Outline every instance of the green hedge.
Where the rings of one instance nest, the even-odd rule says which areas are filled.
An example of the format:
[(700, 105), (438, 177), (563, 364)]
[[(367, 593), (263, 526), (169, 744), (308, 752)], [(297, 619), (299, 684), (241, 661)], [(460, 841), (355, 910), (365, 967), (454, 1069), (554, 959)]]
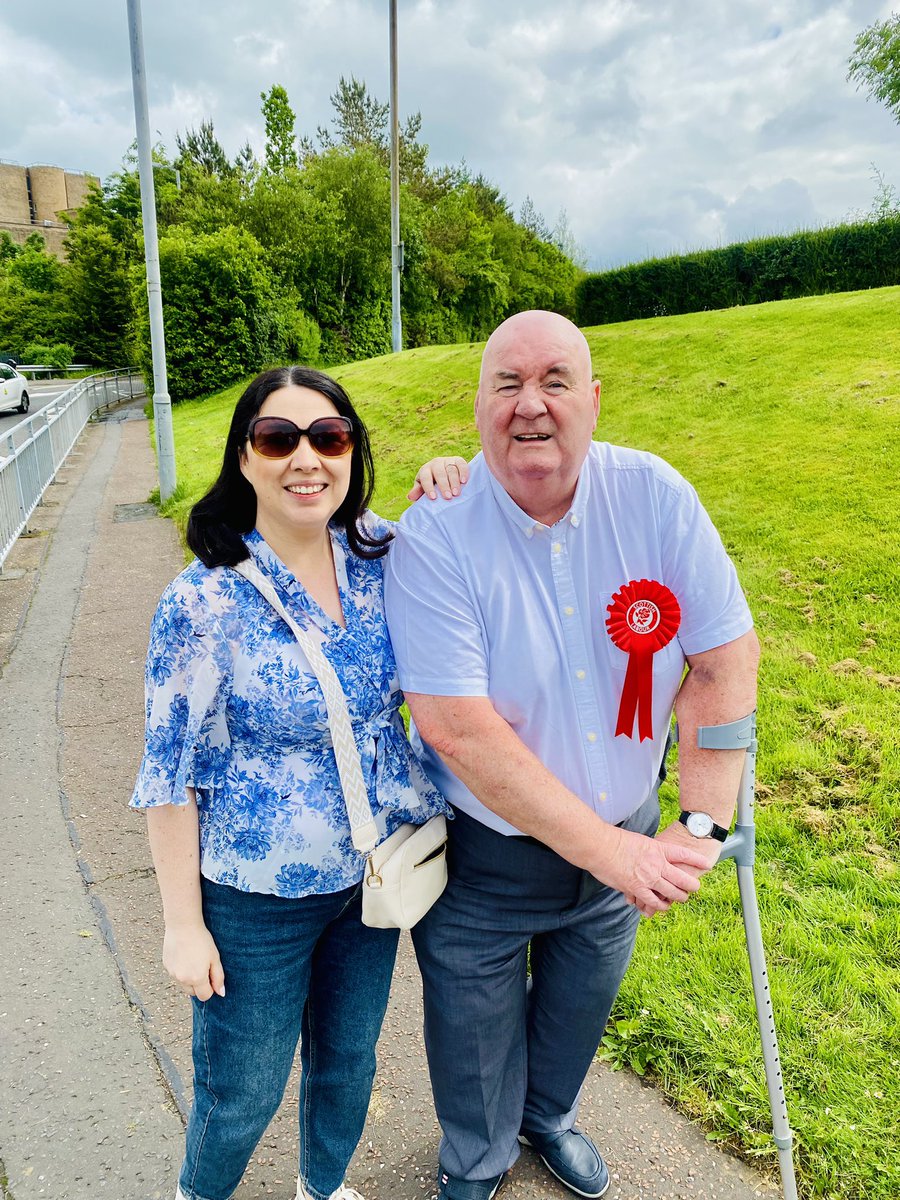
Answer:
[(583, 326), (714, 309), (815, 295), (900, 284), (900, 214), (875, 222), (865, 222), (757, 240), (716, 249), (648, 261), (584, 277), (576, 287), (576, 321)]

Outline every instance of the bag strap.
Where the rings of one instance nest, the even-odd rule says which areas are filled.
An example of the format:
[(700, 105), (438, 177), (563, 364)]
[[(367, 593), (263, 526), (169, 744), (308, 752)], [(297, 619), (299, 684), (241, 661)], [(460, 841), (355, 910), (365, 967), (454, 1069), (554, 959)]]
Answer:
[(319, 646), (307, 631), (301, 628), (286, 611), (270, 581), (250, 558), (233, 565), (232, 569), (249, 581), (261, 594), (290, 628), (304, 653), (324, 695), (335, 756), (355, 850), (368, 854), (378, 842), (379, 835), (363, 778), (361, 763), (350, 720), (344, 692), (336, 673)]

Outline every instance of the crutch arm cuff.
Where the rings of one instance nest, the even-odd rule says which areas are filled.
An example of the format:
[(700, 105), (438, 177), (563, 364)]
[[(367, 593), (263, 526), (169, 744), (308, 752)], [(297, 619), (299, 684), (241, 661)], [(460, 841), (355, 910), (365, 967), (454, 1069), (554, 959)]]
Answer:
[(718, 725), (697, 727), (697, 742), (699, 747), (705, 749), (727, 750), (742, 749), (752, 752), (756, 751), (756, 710), (735, 721)]

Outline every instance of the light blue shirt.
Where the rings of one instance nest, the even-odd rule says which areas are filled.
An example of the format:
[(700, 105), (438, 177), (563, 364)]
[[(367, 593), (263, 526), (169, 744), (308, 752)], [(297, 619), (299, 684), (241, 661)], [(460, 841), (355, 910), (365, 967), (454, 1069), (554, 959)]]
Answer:
[[(736, 640), (753, 626), (734, 568), (693, 488), (664, 461), (648, 453), (594, 442), (584, 464), (569, 513), (551, 528), (537, 523), (515, 504), (478, 455), (473, 462), (470, 481), (456, 500), (415, 503), (401, 518), (385, 572), (385, 594), (389, 626), (403, 689), (431, 695), (487, 697), (521, 739), (556, 777), (607, 821), (618, 824), (644, 803), (656, 781), (687, 656)], [(653, 739), (614, 735), (628, 658), (609, 638), (605, 622), (612, 595), (629, 581), (647, 578), (670, 587), (682, 610), (677, 637), (653, 656)], [(429, 777), (452, 804), (503, 833), (516, 833), (515, 828), (481, 804), (416, 735)]]
[[(353, 848), (322, 691), (293, 633), (251, 583), (227, 567), (208, 569), (196, 560), (166, 588), (152, 624), (146, 671), (146, 746), (131, 804), (136, 808), (187, 803), (186, 786), (196, 788), (200, 827), (201, 873), (210, 880), (243, 890), (292, 897), (338, 891), (361, 880), (365, 858)], [(411, 751), (399, 711), (402, 700), (384, 614), (382, 586), (383, 559), (365, 560), (351, 553), (342, 529), (330, 532), (346, 629), (326, 615), (255, 530), (245, 540), (257, 565), (271, 579), (286, 610), (320, 642), (344, 689), (372, 809), (381, 831), (389, 833), (408, 820), (418, 824), (448, 809)], [(386, 524), (369, 522), (382, 533)]]

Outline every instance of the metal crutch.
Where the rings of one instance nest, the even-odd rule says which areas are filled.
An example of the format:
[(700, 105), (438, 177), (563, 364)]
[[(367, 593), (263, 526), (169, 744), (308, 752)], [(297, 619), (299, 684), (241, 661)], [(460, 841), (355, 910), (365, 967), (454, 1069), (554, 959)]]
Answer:
[(754, 803), (755, 761), (757, 749), (756, 716), (754, 712), (739, 720), (723, 725), (698, 727), (698, 747), (719, 750), (745, 749), (746, 755), (742, 772), (737, 808), (737, 821), (733, 832), (722, 845), (719, 862), (732, 857), (735, 862), (758, 1024), (760, 1033), (773, 1126), (773, 1137), (778, 1153), (784, 1200), (797, 1200), (797, 1188), (791, 1151), (792, 1136), (789, 1124), (762, 937), (754, 874), (755, 844)]

